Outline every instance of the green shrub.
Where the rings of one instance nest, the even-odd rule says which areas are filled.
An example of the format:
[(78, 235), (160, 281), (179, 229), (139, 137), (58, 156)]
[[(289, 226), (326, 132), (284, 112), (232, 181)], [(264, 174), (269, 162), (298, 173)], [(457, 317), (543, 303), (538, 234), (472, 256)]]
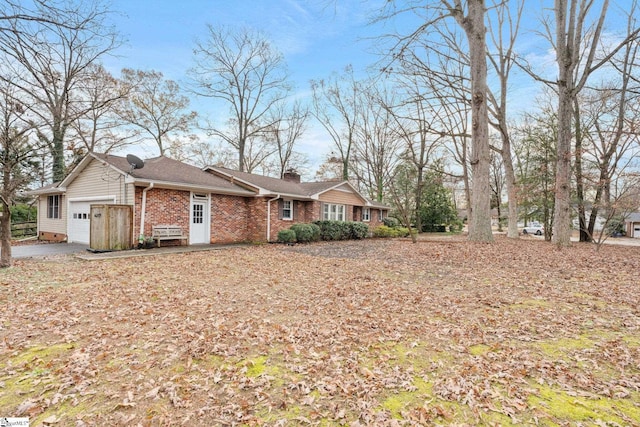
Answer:
[(351, 239), (355, 239), (358, 240), (363, 239), (367, 237), (369, 233), (369, 229), (368, 225), (361, 222), (350, 222), (351, 234)]
[(410, 231), (409, 228), (403, 227), (397, 227), (395, 228), (396, 236), (394, 237), (407, 237), (410, 235)]
[(31, 206), (24, 204), (16, 204), (10, 208), (11, 214), (11, 221), (15, 223), (16, 222), (20, 222), (35, 221), (37, 217), (37, 209), (35, 206)]
[(384, 218), (383, 219), (383, 224), (386, 226), (390, 228), (397, 228), (399, 225), (400, 227), (400, 222), (397, 218), (391, 217), (386, 217)]
[(385, 225), (381, 225), (381, 226), (376, 227), (372, 230), (374, 238), (375, 237), (383, 238), (390, 237), (394, 237), (395, 231), (396, 230), (392, 228)]
[(348, 239), (350, 232), (347, 226), (347, 230), (345, 232), (344, 222), (328, 220), (322, 221), (316, 221), (313, 223), (320, 227), (320, 239), (324, 241), (329, 241), (344, 240)]
[(451, 223), (449, 228), (451, 233), (458, 233), (462, 231), (463, 229), (463, 222), (459, 219), (457, 219), (457, 220)]
[(401, 237), (405, 237), (409, 236), (410, 232), (408, 228), (404, 227), (399, 227), (393, 228), (383, 225), (377, 227), (372, 230), (374, 237), (385, 238)]
[(292, 243), (296, 242), (296, 232), (290, 229), (283, 229), (285, 230), (280, 230), (278, 233), (278, 241), (284, 243)]
[(298, 224), (294, 224), (289, 228), (295, 232), (297, 242), (301, 243), (305, 243), (312, 242), (320, 240), (320, 228), (317, 224), (299, 223)]

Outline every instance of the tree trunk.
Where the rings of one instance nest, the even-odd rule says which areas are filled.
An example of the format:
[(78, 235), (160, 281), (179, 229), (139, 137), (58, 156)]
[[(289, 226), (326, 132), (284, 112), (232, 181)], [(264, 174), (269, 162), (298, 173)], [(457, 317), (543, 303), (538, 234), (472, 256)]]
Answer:
[(9, 207), (3, 200), (2, 205), (2, 212), (0, 218), (0, 268), (6, 268), (10, 267), (12, 263), (11, 240), (11, 216)]
[(573, 112), (574, 116), (575, 134), (575, 153), (574, 158), (575, 164), (576, 186), (576, 192), (579, 226), (579, 242), (592, 242), (592, 230), (588, 230), (586, 223), (586, 213), (584, 193), (584, 178), (582, 168), (582, 137), (580, 115), (579, 106), (576, 98), (574, 101), (574, 108)]
[(571, 163), (571, 141), (572, 105), (570, 96), (568, 94), (569, 90), (566, 80), (559, 82), (558, 132), (555, 196), (554, 218), (553, 223), (554, 233), (552, 239), (553, 243), (560, 247), (565, 247), (570, 245), (571, 230), (570, 227), (570, 185)]
[(558, 132), (556, 169), (555, 198), (552, 242), (559, 247), (565, 247), (570, 245), (571, 230), (570, 225), (570, 191), (572, 127), (573, 115), (573, 71), (575, 67), (568, 41), (569, 35), (566, 31), (574, 31), (574, 28), (567, 29), (566, 17), (567, 5), (565, 1), (556, 0), (555, 8), (556, 18), (556, 51), (559, 75), (558, 82)]
[[(415, 202), (415, 227), (418, 233), (422, 232), (422, 225), (420, 213), (420, 210), (422, 202), (422, 198), (424, 183), (424, 171), (422, 165), (416, 165), (417, 169), (416, 189)], [(410, 228), (410, 225), (407, 226)]]
[(63, 134), (56, 133), (52, 142), (51, 152), (52, 156), (52, 176), (53, 182), (59, 182), (63, 180), (65, 176), (65, 168), (64, 151)]
[(488, 135), (488, 120), (487, 97), (486, 29), (484, 24), (485, 10), (484, 0), (468, 0), (468, 17), (464, 21), (464, 29), (469, 41), (470, 53), (471, 96), (472, 130), (472, 162), (471, 160), (473, 185), (471, 197), (472, 207), (469, 234), (469, 240), (484, 242), (494, 241), (491, 227), (490, 190), (490, 151)]
[(506, 147), (503, 144), (503, 151), (507, 151), (503, 155), (503, 160), (507, 190), (508, 200), (508, 222), (507, 237), (517, 239), (519, 236), (517, 224), (518, 222), (518, 213), (517, 188), (515, 174), (510, 152), (510, 146)]

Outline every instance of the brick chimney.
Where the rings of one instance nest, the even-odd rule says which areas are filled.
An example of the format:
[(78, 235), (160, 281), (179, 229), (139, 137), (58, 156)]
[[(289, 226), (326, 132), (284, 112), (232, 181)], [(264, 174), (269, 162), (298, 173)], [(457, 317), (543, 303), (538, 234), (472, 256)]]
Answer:
[(287, 169), (283, 175), (283, 179), (290, 182), (299, 183), (301, 182), (301, 175), (297, 173), (294, 169)]

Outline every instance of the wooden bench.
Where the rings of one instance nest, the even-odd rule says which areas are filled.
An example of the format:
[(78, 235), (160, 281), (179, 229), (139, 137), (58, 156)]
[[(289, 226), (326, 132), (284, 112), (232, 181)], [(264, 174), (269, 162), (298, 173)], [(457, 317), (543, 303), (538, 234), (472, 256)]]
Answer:
[(174, 225), (157, 225), (152, 227), (152, 239), (157, 241), (157, 247), (160, 247), (160, 242), (163, 240), (188, 240), (188, 236), (184, 235), (181, 227)]

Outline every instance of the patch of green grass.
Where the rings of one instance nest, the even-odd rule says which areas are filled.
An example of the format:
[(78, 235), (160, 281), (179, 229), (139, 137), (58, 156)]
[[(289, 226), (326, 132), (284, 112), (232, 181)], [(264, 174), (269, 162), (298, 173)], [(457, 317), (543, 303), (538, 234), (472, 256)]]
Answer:
[(36, 360), (49, 361), (58, 356), (76, 347), (74, 343), (63, 343), (49, 346), (38, 346), (27, 349), (21, 353), (11, 356), (0, 364), (0, 368), (11, 365), (12, 366), (19, 366)]
[(571, 351), (587, 349), (594, 347), (595, 343), (593, 340), (584, 335), (582, 335), (577, 338), (565, 338), (556, 340), (540, 342), (536, 345), (542, 350), (542, 352), (548, 356), (559, 359), (566, 357)]
[(517, 309), (543, 308), (551, 307), (551, 303), (549, 301), (541, 299), (528, 299), (511, 305), (510, 308)]
[(528, 400), (529, 406), (534, 406), (548, 417), (547, 421), (554, 424), (564, 424), (568, 422), (572, 424), (589, 422), (609, 425), (637, 425), (640, 421), (640, 407), (637, 403), (640, 393), (635, 393), (631, 398), (623, 399), (614, 399), (602, 397), (595, 399), (579, 396), (573, 396), (564, 391), (554, 389), (548, 386), (540, 386), (536, 395), (529, 396)]
[(394, 393), (385, 399), (382, 403), (382, 408), (390, 412), (392, 417), (398, 419), (403, 419), (401, 412), (413, 406), (417, 406), (425, 401), (433, 398), (433, 394), (432, 390), (433, 384), (419, 377), (415, 377), (412, 384), (415, 390), (411, 391), (402, 391)]
[(0, 362), (0, 368), (11, 367), (19, 372), (8, 377), (0, 378), (4, 385), (0, 390), (0, 408), (14, 408), (29, 398), (36, 396), (48, 396), (53, 394), (53, 389), (47, 390), (47, 385), (57, 380), (49, 368), (49, 362), (55, 358), (75, 348), (75, 344), (71, 343), (55, 344), (47, 347), (43, 346), (32, 347), (20, 352), (15, 352)]
[(491, 351), (492, 347), (485, 344), (479, 344), (471, 346), (468, 350), (469, 352), (472, 356), (481, 356), (488, 353), (490, 351)]

